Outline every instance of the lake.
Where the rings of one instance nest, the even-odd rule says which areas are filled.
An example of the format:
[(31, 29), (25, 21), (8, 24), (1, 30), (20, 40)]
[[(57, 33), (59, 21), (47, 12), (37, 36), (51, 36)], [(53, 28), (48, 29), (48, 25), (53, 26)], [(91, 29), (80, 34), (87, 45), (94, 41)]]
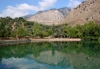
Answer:
[(0, 46), (0, 69), (100, 69), (100, 43), (99, 43), (95, 41), (88, 42), (90, 41), (84, 41), (86, 42), (80, 41), (82, 42), (51, 42), (35, 43), (22, 44), (10, 45)]

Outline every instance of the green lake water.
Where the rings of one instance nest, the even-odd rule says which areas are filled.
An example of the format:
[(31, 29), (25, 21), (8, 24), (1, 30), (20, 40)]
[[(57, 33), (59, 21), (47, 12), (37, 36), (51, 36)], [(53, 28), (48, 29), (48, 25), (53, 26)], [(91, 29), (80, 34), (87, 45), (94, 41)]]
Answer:
[(100, 43), (93, 41), (90, 42), (86, 41), (84, 42), (53, 42), (45, 43), (47, 42), (41, 43), (34, 43), (24, 44), (10, 45), (0, 46), (0, 69), (100, 69)]

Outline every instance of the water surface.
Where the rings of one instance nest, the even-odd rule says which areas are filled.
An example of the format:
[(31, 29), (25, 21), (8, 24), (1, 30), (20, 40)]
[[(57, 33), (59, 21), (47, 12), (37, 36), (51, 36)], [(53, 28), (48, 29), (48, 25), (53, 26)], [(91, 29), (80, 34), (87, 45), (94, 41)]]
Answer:
[(36, 43), (24, 44), (10, 45), (4, 46), (0, 46), (0, 69), (100, 69), (100, 43), (96, 42), (54, 42), (50, 43)]

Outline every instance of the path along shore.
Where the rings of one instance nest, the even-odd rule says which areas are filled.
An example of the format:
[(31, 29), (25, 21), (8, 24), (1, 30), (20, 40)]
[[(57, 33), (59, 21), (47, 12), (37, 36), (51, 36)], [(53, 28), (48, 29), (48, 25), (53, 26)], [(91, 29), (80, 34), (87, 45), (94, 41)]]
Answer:
[(70, 42), (74, 41), (77, 42), (82, 40), (79, 38), (50, 38), (46, 39), (42, 38), (44, 39), (40, 38), (38, 39), (30, 38), (29, 39), (25, 39), (13, 40), (0, 40), (0, 45), (15, 44), (24, 43), (28, 43), (41, 42)]

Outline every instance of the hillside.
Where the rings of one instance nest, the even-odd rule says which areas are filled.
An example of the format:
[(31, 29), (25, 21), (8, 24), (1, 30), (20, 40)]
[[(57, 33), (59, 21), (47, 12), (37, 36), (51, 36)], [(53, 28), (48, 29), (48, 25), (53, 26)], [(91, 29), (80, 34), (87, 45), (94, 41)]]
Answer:
[(84, 1), (79, 5), (75, 8), (69, 12), (69, 13), (66, 17), (63, 23), (65, 22), (66, 24), (66, 21), (69, 25), (74, 26), (77, 24), (80, 24), (81, 25), (89, 21), (93, 21), (97, 23), (100, 23), (100, 0), (87, 0), (85, 1)]
[(49, 10), (43, 11), (39, 11), (35, 14), (32, 16), (27, 18), (28, 21), (34, 21), (38, 22), (42, 24), (49, 25), (53, 25), (53, 24), (57, 25), (57, 24), (61, 23), (61, 22), (69, 12), (71, 9), (66, 7), (58, 9), (56, 9), (54, 8)]
[(51, 25), (55, 24), (56, 25), (66, 23), (68, 23), (68, 25), (75, 26), (76, 24), (83, 25), (85, 23), (89, 22), (90, 21), (94, 21), (96, 23), (100, 23), (100, 0), (86, 0), (84, 1), (79, 5), (75, 8), (71, 10), (71, 9), (66, 7), (58, 9), (53, 8), (49, 10), (42, 11), (38, 11), (36, 14), (29, 16), (24, 17), (25, 19), (29, 21), (33, 21), (37, 22), (41, 24), (47, 25)]

